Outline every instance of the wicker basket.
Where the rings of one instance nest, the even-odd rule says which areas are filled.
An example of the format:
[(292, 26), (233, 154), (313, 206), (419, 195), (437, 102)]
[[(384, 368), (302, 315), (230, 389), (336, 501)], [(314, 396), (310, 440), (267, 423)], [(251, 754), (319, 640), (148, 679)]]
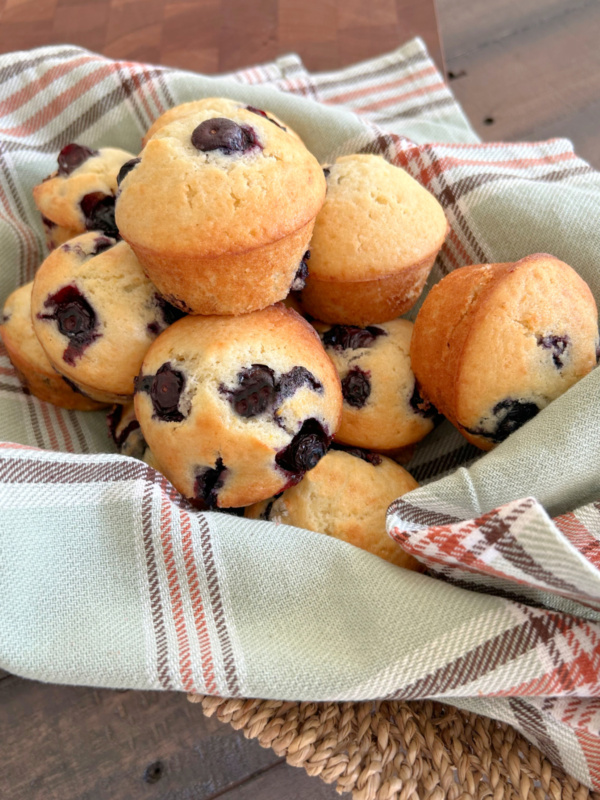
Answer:
[(335, 783), (338, 793), (352, 792), (353, 800), (463, 800), (490, 798), (494, 800), (541, 800), (546, 797), (555, 800), (600, 800), (600, 793), (593, 792), (555, 767), (530, 743), (506, 724), (430, 701), (414, 702), (385, 701), (352, 703), (305, 703), (219, 698), (190, 694), (189, 702), (200, 703), (206, 716), (213, 716), (243, 732), (246, 738), (257, 739), (262, 747), (271, 748), (291, 765), (304, 768), (309, 775), (318, 776), (327, 783)]

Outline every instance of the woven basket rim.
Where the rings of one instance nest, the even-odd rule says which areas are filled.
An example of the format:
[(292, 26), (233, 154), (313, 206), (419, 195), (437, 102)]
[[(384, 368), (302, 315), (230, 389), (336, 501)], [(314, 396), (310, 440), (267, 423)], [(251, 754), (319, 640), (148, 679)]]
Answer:
[(433, 701), (393, 701), (313, 703), (188, 695), (189, 702), (201, 704), (204, 715), (216, 717), (286, 760), (291, 765), (304, 768), (307, 773), (335, 785), (338, 793), (351, 793), (353, 800), (464, 800), (470, 798), (537, 800), (548, 798), (555, 800), (600, 800), (600, 794), (589, 789), (553, 765), (539, 750), (508, 724)]

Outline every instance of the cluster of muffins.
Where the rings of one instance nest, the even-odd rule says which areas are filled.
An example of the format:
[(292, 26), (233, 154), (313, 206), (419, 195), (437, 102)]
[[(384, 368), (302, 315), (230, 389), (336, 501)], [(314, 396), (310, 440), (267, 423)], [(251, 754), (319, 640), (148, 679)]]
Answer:
[(418, 485), (401, 465), (444, 415), (475, 445), (489, 450), (594, 367), (598, 350), (597, 310), (590, 290), (574, 270), (551, 256), (536, 254), (515, 263), (469, 266), (449, 274), (429, 294), (414, 324), (401, 318), (418, 300), (449, 227), (439, 202), (407, 173), (377, 156), (357, 154), (321, 166), (292, 129), (270, 112), (222, 98), (206, 98), (171, 109), (151, 125), (138, 155), (111, 148), (95, 150), (72, 142), (60, 151), (57, 171), (34, 188), (34, 200), (41, 213), (50, 252), (31, 283), (16, 290), (5, 303), (0, 333), (13, 363), (34, 395), (68, 409), (93, 410), (113, 404), (108, 427), (120, 451), (155, 466), (196, 507), (234, 510), (251, 518), (283, 522), (332, 535), (407, 568), (419, 567), (384, 531), (388, 503)]

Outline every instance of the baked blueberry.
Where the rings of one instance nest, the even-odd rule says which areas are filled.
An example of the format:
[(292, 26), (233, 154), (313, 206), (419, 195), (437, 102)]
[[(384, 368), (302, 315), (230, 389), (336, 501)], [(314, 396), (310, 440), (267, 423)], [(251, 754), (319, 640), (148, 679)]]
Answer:
[(289, 372), (283, 374), (279, 380), (277, 393), (279, 404), (285, 399), (292, 396), (300, 387), (307, 386), (316, 392), (322, 394), (323, 390), (323, 386), (307, 368), (301, 366), (297, 366), (292, 368)]
[(37, 318), (41, 320), (54, 320), (60, 333), (70, 340), (63, 354), (64, 361), (74, 367), (76, 359), (81, 357), (85, 349), (93, 342), (101, 336), (97, 329), (97, 318), (94, 310), (89, 302), (75, 285), (69, 285), (59, 289), (56, 293), (48, 295), (44, 303), (44, 308), (49, 310), (45, 313), (37, 312)]
[(222, 458), (218, 458), (213, 468), (207, 467), (201, 469), (196, 475), (194, 486), (194, 499), (203, 503), (208, 508), (215, 508), (218, 504), (218, 491), (223, 485), (225, 480), (227, 469), (223, 464)]
[(557, 335), (547, 335), (543, 336), (539, 335), (537, 338), (537, 344), (543, 348), (552, 351), (552, 358), (554, 365), (557, 369), (561, 369), (564, 365), (564, 360), (566, 356), (567, 348), (570, 342), (570, 339), (568, 335), (559, 336)]
[(308, 261), (310, 258), (310, 249), (304, 253), (304, 254), (289, 291), (300, 291), (305, 287), (307, 278), (309, 273)]
[(351, 368), (345, 377), (341, 380), (342, 390), (342, 394), (345, 402), (357, 409), (363, 408), (369, 397), (371, 392), (370, 373), (365, 372), (359, 367), (356, 366)]
[(481, 436), (488, 439), (495, 444), (502, 442), (511, 434), (539, 413), (540, 408), (535, 402), (518, 400), (508, 398), (494, 405), (492, 415), (498, 421), (492, 421), (491, 426), (487, 425), (474, 429), (469, 429), (468, 432), (476, 436)]
[(58, 165), (58, 175), (64, 177), (69, 176), (86, 161), (90, 158), (99, 155), (99, 151), (74, 143), (65, 146), (60, 152), (57, 159)]
[(147, 327), (150, 333), (156, 336), (160, 334), (164, 328), (169, 326), (179, 319), (185, 316), (185, 312), (169, 303), (167, 300), (157, 293), (155, 293), (154, 298), (156, 304), (159, 309), (162, 320), (155, 320), (149, 323)]
[(154, 376), (146, 376), (135, 378), (135, 392), (145, 392), (149, 394), (153, 405), (155, 419), (171, 422), (179, 422), (184, 419), (184, 415), (179, 409), (180, 398), (185, 385), (185, 376), (181, 371), (173, 369), (171, 364), (167, 362), (160, 367)]
[(277, 454), (275, 461), (283, 470), (295, 474), (299, 480), (305, 472), (313, 469), (327, 451), (331, 438), (326, 432), (321, 424), (315, 419), (309, 419), (304, 422), (301, 429), (294, 437), (289, 445)]
[(140, 426), (135, 416), (126, 420), (123, 426), (123, 421), (125, 405), (116, 404), (110, 411), (107, 416), (107, 422), (109, 434), (116, 446), (120, 449), (124, 442), (134, 430), (138, 430)]
[(137, 157), (128, 161), (121, 167), (117, 176), (117, 185), (120, 186), (122, 182), (129, 172), (137, 166), (141, 162), (141, 158)]
[(331, 445), (331, 450), (336, 450), (344, 452), (357, 458), (359, 458), (375, 466), (376, 466), (382, 463), (382, 456), (379, 454), (365, 449), (347, 446), (335, 441)]
[(115, 198), (112, 196), (105, 196), (100, 193), (91, 193), (83, 197), (81, 203), (81, 207), (85, 217), (86, 229), (92, 231), (101, 231), (108, 236), (114, 238), (119, 238), (119, 232), (115, 222)]
[(305, 385), (310, 387), (314, 391), (323, 393), (323, 385), (304, 367), (297, 366), (276, 380), (274, 371), (268, 365), (254, 364), (249, 368), (242, 371), (237, 375), (237, 387), (231, 390), (221, 384), (220, 391), (227, 396), (237, 414), (243, 417), (248, 418), (276, 410), (286, 398), (290, 397), (301, 387)]
[(272, 123), (296, 140), (300, 141), (300, 137), (271, 111), (267, 111), (226, 98), (214, 98), (208, 97), (178, 105), (171, 108), (154, 121), (142, 140), (142, 146), (145, 147), (149, 140), (163, 127), (171, 122), (191, 116), (200, 112), (204, 114), (206, 118), (225, 117), (235, 117), (236, 113), (241, 110), (260, 116)]
[(107, 416), (107, 421), (109, 433), (119, 452), (123, 455), (143, 460), (151, 466), (156, 468), (156, 464), (143, 437), (139, 424), (136, 418), (133, 401), (123, 405), (115, 405)]
[(409, 404), (415, 413), (420, 415), (427, 419), (433, 418), (439, 415), (436, 408), (433, 405), (423, 398), (420, 392), (416, 381), (415, 380), (414, 387), (409, 403)]
[(239, 388), (227, 392), (230, 401), (237, 414), (245, 418), (257, 416), (272, 408), (276, 395), (276, 389), (273, 370), (264, 365), (255, 364), (238, 374), (238, 380)]
[(344, 325), (334, 325), (327, 329), (322, 336), (322, 340), (325, 347), (335, 347), (343, 350), (348, 349), (357, 349), (371, 347), (377, 338), (386, 335), (386, 331), (382, 327), (372, 326), (363, 327)]
[(216, 118), (202, 121), (193, 131), (191, 137), (192, 144), (197, 150), (205, 152), (219, 150), (227, 155), (237, 152), (244, 152), (259, 144), (255, 134), (250, 126), (242, 126), (232, 120), (224, 118)]

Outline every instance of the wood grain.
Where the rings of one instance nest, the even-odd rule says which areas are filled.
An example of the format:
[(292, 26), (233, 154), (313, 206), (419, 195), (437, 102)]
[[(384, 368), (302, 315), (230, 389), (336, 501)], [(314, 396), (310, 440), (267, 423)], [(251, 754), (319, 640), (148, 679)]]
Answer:
[(450, 76), (457, 76), (450, 84), (481, 137), (486, 140), (536, 140), (562, 136), (572, 140), (579, 155), (600, 168), (600, 49), (597, 44), (600, 27), (600, 4), (589, 0), (496, 0), (494, 14), (489, 13), (489, 5), (461, 0), (439, 0), (441, 27), (446, 44), (447, 66)]
[[(189, 704), (183, 694), (158, 692), (124, 692), (47, 685), (10, 676), (0, 681), (0, 740), (2, 744), (2, 768), (0, 772), (0, 797), (15, 800), (134, 800), (138, 798), (167, 798), (171, 800), (211, 800), (217, 796), (230, 798), (273, 798), (281, 785), (281, 798), (334, 798), (334, 790), (282, 762), (275, 754), (214, 719), (205, 718), (198, 706)], [(239, 785), (251, 779), (256, 793), (240, 793)], [(279, 769), (267, 778), (265, 772), (275, 766)]]
[(398, 46), (415, 35), (422, 36), (438, 65), (443, 68), (442, 50), (437, 28), (434, 0), (378, 0), (375, 4), (360, 0), (207, 0), (4, 0), (0, 5), (0, 53), (48, 44), (75, 43), (115, 58), (144, 61), (210, 73), (230, 71), (273, 59), (287, 51), (297, 51), (310, 71), (328, 70), (381, 54)]

